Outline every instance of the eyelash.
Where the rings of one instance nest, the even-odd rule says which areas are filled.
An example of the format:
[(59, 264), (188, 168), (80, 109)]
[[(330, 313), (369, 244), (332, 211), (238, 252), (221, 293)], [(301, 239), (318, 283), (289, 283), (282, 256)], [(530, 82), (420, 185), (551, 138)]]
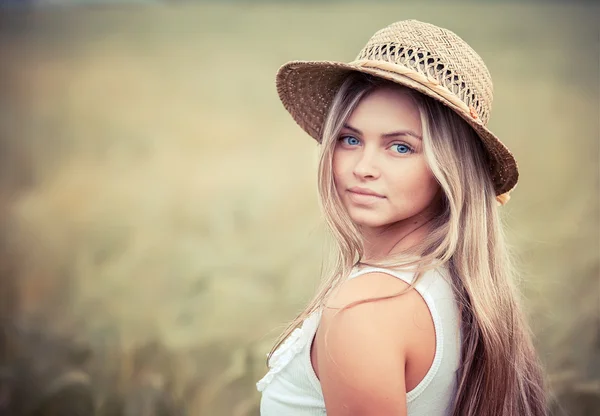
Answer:
[[(414, 151), (413, 147), (406, 143), (401, 143), (394, 143), (390, 146), (398, 146), (396, 145), (405, 146), (407, 149), (408, 147), (408, 152), (404, 153), (396, 152), (396, 153), (401, 155), (404, 154), (410, 154), (414, 153)], [(338, 141), (342, 143), (345, 138), (353, 138), (359, 141), (361, 141), (360, 140), (353, 136), (348, 135), (344, 135), (339, 138)]]

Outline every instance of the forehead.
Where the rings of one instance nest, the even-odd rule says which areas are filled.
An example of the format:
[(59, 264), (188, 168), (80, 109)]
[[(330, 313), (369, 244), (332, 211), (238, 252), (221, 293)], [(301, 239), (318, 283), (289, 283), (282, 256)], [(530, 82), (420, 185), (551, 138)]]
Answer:
[(363, 131), (366, 135), (370, 133), (375, 134), (382, 134), (393, 131), (405, 129), (411, 130), (422, 136), (420, 114), (417, 105), (411, 96), (406, 92), (400, 89), (386, 87), (377, 89), (371, 92), (361, 99), (357, 106), (350, 115), (347, 122), (354, 127)]

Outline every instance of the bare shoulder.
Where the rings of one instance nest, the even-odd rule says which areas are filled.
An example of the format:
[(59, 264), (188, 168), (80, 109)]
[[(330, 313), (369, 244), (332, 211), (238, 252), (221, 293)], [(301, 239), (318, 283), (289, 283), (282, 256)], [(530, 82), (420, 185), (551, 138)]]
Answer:
[(392, 296), (409, 288), (408, 284), (398, 278), (382, 272), (371, 272), (344, 282), (330, 297), (323, 312), (317, 338), (320, 348), (317, 359), (328, 415), (345, 415), (406, 414), (406, 390), (405, 369), (414, 338), (423, 329), (421, 319), (429, 319), (428, 307), (417, 291), (412, 289), (402, 295), (387, 299), (364, 303), (342, 310), (338, 309), (354, 302), (377, 297)]
[[(371, 327), (386, 331), (401, 330), (405, 331), (420, 325), (424, 319), (429, 322), (430, 314), (426, 303), (416, 289), (410, 289), (410, 285), (397, 277), (381, 272), (371, 272), (343, 282), (328, 300), (324, 314), (324, 320), (332, 319), (338, 310), (353, 303), (374, 298), (391, 298), (362, 303), (344, 310), (335, 317), (336, 325), (342, 325), (344, 321), (352, 322), (352, 328), (359, 328), (362, 322), (367, 323)], [(407, 339), (402, 334), (396, 333), (391, 333), (399, 343)], [(399, 296), (395, 296), (402, 292), (406, 292)]]
[(360, 300), (393, 295), (401, 291), (406, 290), (409, 286), (406, 282), (396, 277), (386, 273), (380, 272), (370, 272), (343, 282), (330, 298), (327, 305), (333, 308), (337, 308), (350, 303)]

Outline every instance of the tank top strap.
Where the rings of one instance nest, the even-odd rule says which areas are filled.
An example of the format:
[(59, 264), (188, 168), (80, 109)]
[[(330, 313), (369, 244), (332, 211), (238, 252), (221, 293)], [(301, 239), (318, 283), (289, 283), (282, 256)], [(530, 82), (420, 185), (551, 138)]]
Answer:
[(355, 266), (351, 271), (349, 275), (347, 281), (354, 278), (368, 273), (377, 272), (388, 274), (400, 279), (404, 281), (409, 284), (413, 282), (415, 275), (414, 271), (406, 270), (400, 270), (396, 269), (379, 267), (369, 266), (361, 267), (359, 268)]
[[(424, 392), (428, 385), (432, 382), (442, 363), (442, 358), (444, 354), (445, 333), (452, 328), (458, 328), (457, 319), (448, 311), (451, 309), (448, 302), (454, 302), (451, 288), (443, 284), (433, 284), (440, 281), (436, 278), (437, 273), (430, 271), (425, 273), (422, 277), (415, 285), (415, 289), (421, 296), (425, 302), (431, 314), (433, 320), (436, 337), (436, 343), (434, 360), (429, 370), (424, 378), (414, 389), (407, 393), (407, 401), (411, 402)], [(417, 273), (413, 270), (407, 269), (402, 270), (389, 268), (367, 266), (359, 268), (353, 268), (348, 278), (349, 280), (369, 273), (376, 272), (384, 273), (395, 277), (411, 285), (415, 279)], [(449, 375), (445, 373), (445, 378)], [(447, 320), (452, 317), (451, 321)], [(444, 329), (446, 325), (448, 329)]]

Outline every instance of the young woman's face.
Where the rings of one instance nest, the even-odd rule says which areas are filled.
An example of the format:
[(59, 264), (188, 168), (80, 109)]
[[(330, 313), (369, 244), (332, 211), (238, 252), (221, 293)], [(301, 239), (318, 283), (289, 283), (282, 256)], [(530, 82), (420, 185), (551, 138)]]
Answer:
[[(438, 184), (428, 166), (423, 152), (421, 123), (418, 108), (409, 96), (397, 89), (386, 88), (375, 90), (364, 97), (350, 116), (342, 129), (335, 145), (333, 160), (333, 172), (336, 189), (352, 220), (359, 225), (370, 228), (378, 228), (401, 222), (409, 224), (429, 213), (439, 188)], [(364, 195), (369, 192), (376, 195)]]

